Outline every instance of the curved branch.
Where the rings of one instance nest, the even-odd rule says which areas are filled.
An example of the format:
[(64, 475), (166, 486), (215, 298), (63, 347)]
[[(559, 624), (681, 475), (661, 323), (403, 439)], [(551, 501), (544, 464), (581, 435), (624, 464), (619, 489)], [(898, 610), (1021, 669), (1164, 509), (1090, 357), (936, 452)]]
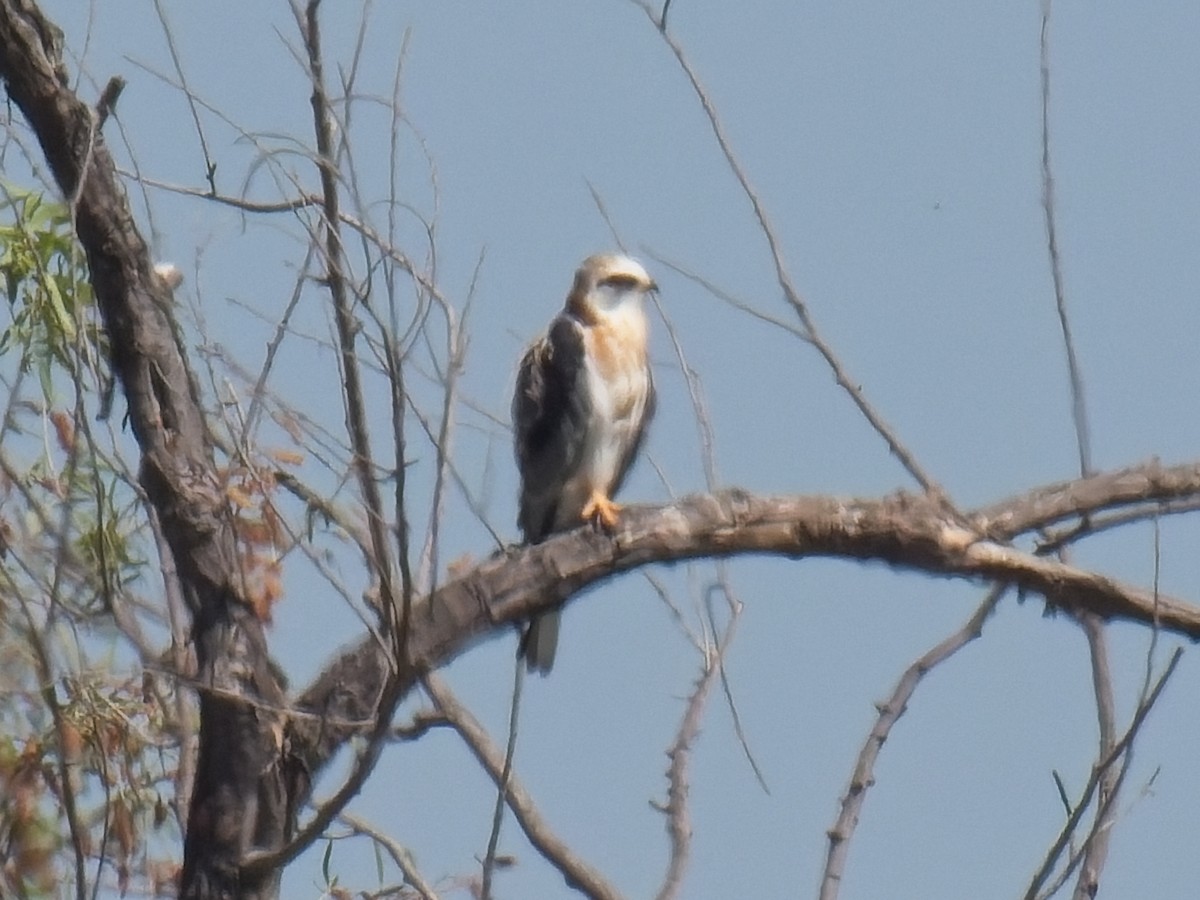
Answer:
[(828, 848), (819, 894), (820, 900), (836, 900), (839, 894), (849, 849), (849, 843), (855, 832), (867, 792), (875, 784), (874, 769), (879, 754), (895, 725), (906, 712), (910, 700), (919, 684), (930, 671), (943, 663), (981, 635), (983, 626), (994, 610), (1006, 590), (1001, 586), (994, 586), (968, 620), (956, 631), (942, 640), (905, 669), (888, 701), (877, 705), (876, 721), (859, 752), (846, 793), (842, 798), (840, 812), (832, 828), (827, 832)]
[(1157, 459), (1142, 464), (1039, 487), (1026, 493), (974, 511), (970, 516), (988, 536), (998, 540), (1008, 540), (1025, 533), (1047, 528), (1068, 519), (1119, 509), (1139, 503), (1179, 500), (1200, 495), (1200, 460), (1165, 468)]
[[(718, 493), (692, 496), (663, 507), (627, 507), (620, 532), (608, 537), (583, 528), (537, 545), (500, 552), (414, 605), (409, 664), (400, 674), (403, 692), (409, 690), (421, 674), (448, 663), (481, 640), (562, 603), (590, 585), (648, 564), (747, 554), (772, 554), (797, 559), (817, 556), (876, 562), (931, 575), (1000, 583), (1045, 596), (1051, 605), (1104, 618), (1124, 618), (1200, 639), (1200, 607), (1093, 572), (1017, 550), (988, 538), (983, 516), (978, 532), (952, 521), (936, 498), (899, 494), (880, 499), (843, 500), (819, 496), (756, 496), (736, 489)], [(308, 770), (315, 771), (356, 731), (351, 723), (370, 718), (389, 665), (373, 639), (367, 637), (335, 659), (298, 700), (297, 709), (326, 719), (323, 726), (307, 715), (294, 720), (292, 742)], [(1077, 511), (1098, 510), (1127, 503), (1126, 488), (1136, 474), (1127, 469), (1120, 478), (1102, 475), (1055, 488), (1065, 496), (1089, 498)], [(1151, 463), (1139, 477), (1148, 485), (1170, 480), (1184, 496), (1200, 491), (1200, 462), (1166, 471)], [(1023, 495), (991, 510), (1027, 508), (1030, 499)], [(1112, 489), (1107, 496), (1097, 487), (1103, 483)]]
[(468, 748), (499, 789), (503, 785), (506, 801), (527, 838), (543, 857), (558, 869), (568, 886), (595, 900), (620, 900), (621, 895), (600, 872), (579, 857), (555, 832), (546, 822), (521, 782), (515, 776), (505, 777), (506, 757), (505, 751), (494, 743), (483, 726), (466, 707), (462, 705), (444, 682), (435, 676), (430, 676), (425, 683), (426, 690), (450, 725), (464, 740)]

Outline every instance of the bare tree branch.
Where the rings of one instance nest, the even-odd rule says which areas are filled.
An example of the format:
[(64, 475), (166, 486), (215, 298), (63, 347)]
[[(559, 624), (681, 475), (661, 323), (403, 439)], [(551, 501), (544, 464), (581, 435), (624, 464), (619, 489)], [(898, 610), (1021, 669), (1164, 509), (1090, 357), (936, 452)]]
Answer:
[[(621, 895), (600, 873), (577, 856), (557, 835), (542, 817), (527, 792), (514, 775), (507, 782), (506, 800), (518, 823), (531, 843), (562, 875), (568, 886), (598, 900), (620, 900)], [(425, 688), (439, 710), (463, 739), (477, 760), (498, 787), (504, 783), (505, 754), (491, 739), (482, 725), (457, 699), (447, 685), (435, 675), (431, 674), (424, 681)]]
[(182, 897), (238, 892), (246, 898), (273, 894), (278, 872), (259, 882), (236, 882), (236, 866), (248, 846), (277, 846), (286, 827), (285, 791), (263, 792), (262, 786), (278, 776), (278, 721), (255, 713), (252, 705), (228, 700), (229, 695), (254, 701), (281, 702), (283, 693), (269, 665), (261, 624), (241, 594), (236, 543), (209, 445), (204, 415), (187, 362), (170, 319), (171, 289), (154, 273), (147, 248), (134, 223), (105, 143), (95, 128), (94, 113), (71, 92), (62, 58), (61, 32), (42, 15), (32, 0), (5, 0), (0, 5), (0, 78), (35, 132), (60, 189), (70, 201), (78, 237), (86, 253), (98, 308), (110, 339), (112, 365), (125, 393), (131, 427), (141, 449), (140, 482), (160, 517), (193, 618), (200, 680), (221, 690), (201, 695), (201, 725), (196, 780), (186, 839)]
[(689, 697), (675, 738), (667, 752), (669, 763), (667, 774), (668, 785), (666, 804), (653, 804), (665, 814), (670, 842), (670, 851), (667, 869), (662, 885), (656, 896), (658, 900), (675, 900), (682, 890), (684, 876), (690, 859), (692, 831), (688, 799), (690, 791), (688, 766), (692, 747), (699, 733), (705, 707), (714, 682), (722, 672), (722, 659), (735, 634), (740, 611), (735, 609), (717, 645), (702, 648), (703, 660), (701, 672)]
[(850, 841), (856, 829), (867, 791), (874, 785), (874, 766), (879, 753), (895, 725), (907, 710), (907, 705), (920, 682), (933, 668), (944, 662), (981, 635), (983, 626), (1005, 592), (1005, 586), (997, 585), (989, 590), (983, 601), (962, 627), (930, 649), (905, 670), (888, 701), (878, 706), (877, 720), (860, 751), (837, 819), (828, 833), (828, 850), (819, 893), (820, 900), (837, 900), (844, 875)]
[[(1040, 888), (1050, 876), (1058, 860), (1077, 828), (1106, 771), (1124, 757), (1174, 671), (1183, 653), (1182, 648), (1177, 648), (1170, 658), (1167, 665), (1147, 695), (1140, 701), (1129, 726), (1123, 735), (1114, 745), (1108, 756), (1101, 760), (1094, 766), (1082, 796), (1076, 804), (1038, 871), (1034, 876), (1024, 896), (1025, 900), (1035, 900), (1039, 895)], [(1073, 862), (1079, 860), (1079, 854), (1075, 854)]]
[[(1094, 616), (1084, 614), (1079, 621), (1088, 641), (1098, 724), (1098, 760), (1108, 759), (1117, 742), (1115, 704), (1105, 624)], [(1079, 877), (1074, 892), (1074, 900), (1090, 900), (1095, 897), (1099, 887), (1099, 878), (1106, 861), (1114, 817), (1119, 770), (1109, 765), (1099, 778), (1097, 811), (1090, 839), (1085, 843)]]
[(161, 0), (154, 0), (154, 5), (179, 83), (187, 100), (203, 156), (205, 167), (205, 176), (209, 183), (211, 191), (215, 194), (217, 190), (215, 180), (216, 165), (213, 161), (209, 151), (203, 128), (201, 124), (194, 95), (188, 87), (180, 56), (174, 38), (174, 33), (168, 22)]
[(1058, 317), (1063, 339), (1069, 372), (1073, 417), (1081, 476), (1086, 476), (1092, 472), (1091, 460), (1090, 431), (1085, 400), (1083, 379), (1067, 312), (1065, 289), (1057, 235), (1054, 181), (1050, 149), (1050, 87), (1049, 34), (1052, 0), (1042, 0), (1042, 16), (1040, 38), (1042, 184), (1042, 201), (1047, 237), (1047, 245)]
[(367, 524), (381, 596), (381, 620), (388, 629), (399, 653), (403, 654), (403, 635), (400, 630), (400, 617), (406, 617), (411, 585), (404, 585), (405, 610), (398, 609), (400, 599), (393, 588), (393, 564), (382, 501), (373, 471), (374, 467), (359, 366), (355, 347), (358, 324), (353, 312), (343, 269), (343, 247), (339, 231), (340, 213), (337, 166), (333, 144), (333, 123), (326, 92), (318, 15), (320, 0), (309, 0), (302, 12), (297, 2), (293, 7), (303, 35), (313, 93), (311, 100), (322, 189), (325, 281), (332, 300), (338, 337), (342, 380), (346, 407), (347, 427), (354, 456), (353, 461), (367, 514)]
[[(748, 553), (780, 554), (795, 559), (818, 556), (880, 561), (907, 571), (1009, 584), (1048, 597), (1052, 604), (1070, 610), (1141, 621), (1200, 640), (1200, 607), (989, 541), (947, 518), (941, 505), (932, 499), (902, 494), (880, 500), (840, 500), (823, 497), (759, 497), (735, 490), (686, 498), (663, 508), (627, 507), (621, 529), (612, 537), (581, 528), (538, 545), (498, 553), (417, 603), (411, 645), (413, 671), (401, 672), (406, 691), (418, 673), (445, 664), (484, 637), (567, 601), (584, 587), (649, 563)], [(297, 701), (299, 710), (351, 722), (369, 718), (389, 662), (379, 656), (374, 640), (365, 639), (333, 661)], [(1059, 489), (1077, 511), (1103, 510), (1111, 499), (1121, 504), (1130, 479), (1161, 489), (1169, 483), (1182, 493), (1200, 491), (1200, 462), (1167, 470), (1150, 463), (1146, 471), (1115, 479), (1107, 472)], [(310, 772), (320, 767), (353, 732), (338, 727), (314, 728), (305, 721), (294, 722), (293, 740)], [(1023, 515), (1005, 516), (1005, 509), (1025, 510), (1030, 506), (1024, 495), (991, 509), (1008, 522), (1021, 522)]]
[(512, 774), (518, 732), (520, 703), (523, 691), (525, 665), (519, 656), (514, 663), (514, 678), (509, 713), (508, 732), (501, 775), (497, 787), (497, 796), (494, 808), (492, 823), (482, 869), (480, 900), (491, 900), (491, 887), (497, 860), (497, 853), (505, 806)]
[(438, 896), (432, 887), (423, 878), (407, 848), (359, 816), (344, 812), (337, 817), (355, 832), (368, 838), (386, 850), (401, 872), (405, 882), (424, 900), (438, 900)]
[(1039, 487), (973, 511), (969, 516), (985, 533), (997, 540), (1008, 540), (1021, 534), (1041, 531), (1071, 518), (1080, 518), (1141, 504), (1184, 500), (1193, 496), (1195, 480), (1200, 474), (1196, 464), (1186, 463), (1167, 467), (1155, 459), (1145, 463)]
[(891, 427), (866, 399), (858, 382), (852, 379), (830, 345), (821, 337), (807, 304), (794, 283), (785, 263), (781, 243), (762, 202), (735, 153), (713, 102), (679, 43), (666, 30), (665, 23), (645, 0), (633, 0), (655, 26), (690, 83), (702, 107), (711, 129), (730, 169), (753, 208), (754, 216), (767, 242), (775, 269), (777, 280), (786, 300), (799, 319), (807, 339), (817, 350), (831, 370), (838, 385), (845, 390), (854, 404), (888, 446), (889, 450), (925, 492), (948, 505), (950, 501), (943, 488), (925, 472)]

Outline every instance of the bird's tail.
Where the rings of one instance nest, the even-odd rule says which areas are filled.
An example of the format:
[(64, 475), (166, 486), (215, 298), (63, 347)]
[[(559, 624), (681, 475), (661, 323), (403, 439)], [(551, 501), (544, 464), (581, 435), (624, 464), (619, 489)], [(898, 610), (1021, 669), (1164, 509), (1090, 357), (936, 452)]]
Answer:
[(549, 674), (555, 659), (559, 633), (561, 610), (553, 610), (541, 614), (532, 620), (520, 647), (520, 651), (525, 660), (529, 671), (535, 671), (543, 675)]

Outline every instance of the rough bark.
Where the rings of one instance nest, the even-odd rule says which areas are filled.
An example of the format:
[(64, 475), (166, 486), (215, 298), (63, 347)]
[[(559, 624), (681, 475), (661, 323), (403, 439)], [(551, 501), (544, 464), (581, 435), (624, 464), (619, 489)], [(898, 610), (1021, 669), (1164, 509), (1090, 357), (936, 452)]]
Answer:
[(139, 481), (160, 517), (193, 618), (200, 690), (199, 758), (187, 829), (182, 897), (273, 897), (275, 876), (260, 884), (239, 884), (238, 862), (251, 846), (281, 842), (288, 828), (283, 780), (278, 764), (281, 731), (277, 716), (263, 712), (263, 703), (276, 708), (284, 697), (268, 663), (262, 627), (240, 595), (235, 539), (193, 381), (170, 317), (171, 290), (155, 273), (91, 109), (71, 92), (62, 60), (61, 33), (30, 0), (4, 0), (0, 5), (0, 77), (36, 135), (57, 182), (74, 211), (76, 231), (87, 257), (96, 299), (111, 345), (111, 364), (128, 404), (128, 420), (142, 452)]
[[(1141, 492), (1140, 499), (1175, 499), (1200, 493), (1200, 461), (1169, 468), (1154, 463), (1036, 490), (956, 522), (935, 499), (900, 494), (873, 501), (816, 496), (763, 497), (736, 490), (693, 496), (662, 508), (626, 507), (620, 532), (610, 537), (583, 529), (492, 557), (414, 606), (410, 648), (413, 670), (403, 674), (403, 689), (408, 690), (422, 671), (442, 666), (500, 627), (519, 624), (604, 579), (649, 563), (749, 554), (771, 554), (792, 558), (831, 557), (878, 562), (935, 576), (1002, 582), (1045, 597), (1052, 607), (1157, 625), (1195, 640), (1200, 639), (1200, 607), (1012, 548), (1006, 542), (1032, 529), (1073, 516), (1084, 516), (1134, 503), (1133, 486)], [(367, 637), (335, 659), (297, 700), (297, 709), (319, 716), (293, 719), (291, 745), (304, 755), (304, 767), (316, 771), (348, 736), (366, 728), (388, 662), (374, 639)]]
[[(389, 660), (373, 637), (339, 654), (293, 705), (299, 715), (282, 716), (283, 692), (271, 671), (262, 627), (240, 595), (236, 546), (197, 393), (170, 315), (170, 289), (156, 277), (91, 110), (70, 91), (61, 59), (61, 35), (30, 0), (0, 0), (0, 78), (35, 132), (59, 185), (72, 206), (134, 433), (142, 450), (141, 483), (159, 515), (192, 615), (199, 670), (201, 719), (198, 769), (184, 847), (183, 898), (270, 897), (278, 895), (278, 871), (250, 880), (241, 865), (250, 850), (279, 850), (295, 828), (295, 811), (310, 799), (312, 779), (349, 737), (371, 729)], [(489, 558), (413, 608), (409, 666), (401, 673), (401, 691), (410, 690), (422, 673), (446, 663), (478, 641), (564, 602), (586, 586), (648, 563), (757, 552), (791, 557), (836, 556), (949, 577), (1009, 583), (1044, 596), (1054, 606), (1140, 621), (1200, 639), (1200, 608), (1012, 548), (1007, 543), (1022, 533), (1132, 504), (1200, 497), (1200, 462), (1169, 468), (1151, 464), (1039, 489), (957, 520), (933, 500), (901, 495), (871, 501), (820, 497), (759, 497), (736, 491), (692, 497), (663, 508), (629, 510), (614, 537), (582, 530)]]

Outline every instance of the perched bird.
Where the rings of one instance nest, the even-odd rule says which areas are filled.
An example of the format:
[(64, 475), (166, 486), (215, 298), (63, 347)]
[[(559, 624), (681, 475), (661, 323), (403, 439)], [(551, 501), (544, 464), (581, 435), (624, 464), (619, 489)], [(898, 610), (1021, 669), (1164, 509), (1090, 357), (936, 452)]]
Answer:
[[(641, 305), (645, 294), (658, 288), (641, 264), (624, 255), (597, 255), (586, 258), (577, 271), (564, 308), (522, 356), (512, 408), (516, 456), (521, 478), (518, 524), (527, 543), (538, 543), (550, 535), (588, 521), (610, 530), (617, 524), (621, 507), (613, 500), (635, 458), (655, 407), (655, 394), (647, 352), (648, 321)], [(545, 674), (552, 668), (557, 646), (560, 610), (540, 614), (531, 623), (520, 648), (529, 669)]]

